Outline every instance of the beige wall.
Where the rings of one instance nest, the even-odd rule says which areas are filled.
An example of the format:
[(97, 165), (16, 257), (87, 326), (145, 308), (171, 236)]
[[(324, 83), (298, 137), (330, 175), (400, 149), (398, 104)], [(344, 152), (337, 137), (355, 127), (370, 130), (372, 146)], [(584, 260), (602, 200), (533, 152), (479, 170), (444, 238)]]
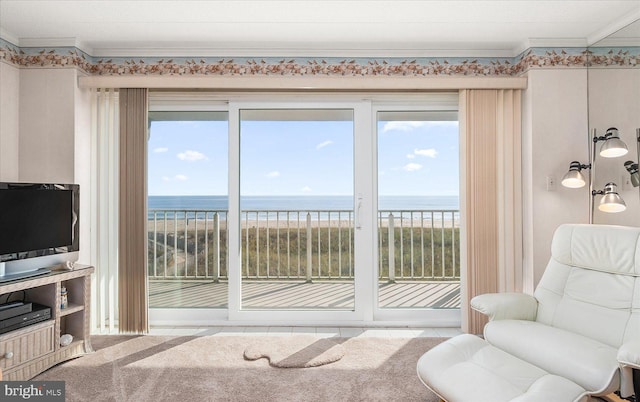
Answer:
[(605, 69), (589, 69), (589, 112), (590, 128), (597, 130), (598, 135), (603, 135), (608, 127), (617, 127), (622, 140), (627, 144), (629, 151), (627, 155), (617, 158), (605, 158), (597, 157), (596, 166), (595, 189), (602, 189), (607, 182), (615, 182), (618, 186), (618, 191), (627, 205), (627, 210), (620, 213), (603, 213), (596, 210), (594, 218), (594, 223), (602, 223), (623, 225), (640, 226), (640, 194), (638, 188), (630, 187), (625, 187), (623, 183), (630, 177), (622, 164), (629, 159), (638, 163), (635, 128), (640, 128), (640, 69), (628, 69), (609, 68)]
[[(570, 68), (532, 70), (528, 72), (528, 87), (523, 93), (523, 186), (524, 218), (524, 271), (525, 290), (532, 290), (544, 271), (549, 257), (550, 244), (553, 232), (557, 226), (565, 222), (588, 223), (588, 189), (572, 190), (563, 187), (558, 183), (573, 159), (586, 163), (588, 159), (587, 70)], [(51, 181), (80, 183), (83, 189), (81, 203), (87, 207), (90, 202), (91, 131), (90, 122), (90, 100), (88, 90), (77, 89), (77, 71), (72, 69), (18, 69), (0, 64), (3, 81), (1, 97), (3, 117), (9, 115), (8, 119), (2, 118), (0, 142), (0, 178), (18, 178), (23, 181)], [(634, 86), (627, 83), (613, 84), (609, 76), (607, 84), (591, 88), (592, 106), (611, 113), (594, 122), (603, 127), (614, 123), (624, 132), (625, 140), (631, 145), (632, 132), (640, 123), (627, 123), (628, 118), (635, 116), (632, 111), (622, 108), (614, 110), (609, 106), (616, 96), (633, 97)], [(637, 214), (638, 208), (631, 194), (622, 194), (628, 202), (630, 213)], [(547, 191), (547, 176), (555, 178), (555, 190)], [(89, 239), (89, 225), (84, 223), (82, 239)], [(15, 158), (19, 146), (19, 168), (7, 161)], [(82, 222), (89, 222), (88, 208), (83, 207)], [(19, 96), (19, 112), (10, 101)], [(636, 84), (639, 80), (640, 70), (632, 72)], [(620, 70), (621, 78), (626, 79), (627, 72)], [(20, 127), (19, 145), (15, 141)], [(602, 104), (594, 103), (594, 95)], [(625, 172), (620, 166), (618, 176)], [(6, 93), (7, 81), (10, 89)], [(82, 248), (86, 253), (88, 246)]]
[(20, 80), (19, 125), (20, 129), (19, 144), (19, 180), (25, 182), (49, 182), (72, 183), (74, 179), (74, 157), (75, 91), (77, 79), (76, 69), (20, 69)]
[(91, 224), (91, 184), (92, 146), (91, 135), (92, 131), (91, 126), (91, 94), (89, 89), (79, 89), (76, 84), (74, 91), (74, 177), (73, 182), (80, 185), (80, 203), (81, 207), (80, 212), (80, 244), (79, 261), (89, 263), (91, 255)]
[[(602, 188), (607, 181), (615, 181), (619, 186), (619, 191), (628, 206), (627, 211), (616, 214), (607, 214), (596, 211), (593, 223), (640, 226), (640, 199), (638, 188), (623, 189), (622, 182), (628, 175), (622, 164), (627, 160), (637, 160), (634, 130), (640, 126), (640, 69), (561, 69), (529, 70), (528, 75), (528, 87), (523, 96), (523, 188), (524, 210), (524, 266), (525, 290), (532, 291), (542, 275), (550, 255), (550, 246), (553, 232), (557, 226), (563, 223), (589, 223), (589, 191), (587, 187), (576, 189), (565, 188), (559, 183), (572, 160), (587, 164), (589, 159), (588, 145), (590, 140), (589, 128), (596, 128), (601, 136), (608, 127), (615, 126), (620, 130), (621, 138), (629, 145), (630, 155), (611, 160), (598, 157), (595, 188)], [(547, 176), (556, 180), (555, 190), (547, 191)]]
[[(13, 179), (26, 182), (75, 183), (80, 185), (80, 261), (86, 263), (90, 261), (91, 245), (90, 233), (91, 177), (91, 129), (90, 90), (80, 90), (77, 85), (78, 72), (74, 69), (20, 69), (19, 74), (19, 112), (12, 116), (14, 126), (19, 127), (19, 150), (16, 142), (16, 173)], [(4, 129), (1, 139), (5, 138)]]
[(19, 155), (19, 92), (20, 70), (6, 63), (0, 62), (0, 181), (18, 181), (19, 173), (18, 169), (19, 165), (18, 161)]
[[(523, 192), (524, 214), (524, 273), (525, 291), (532, 291), (544, 271), (550, 255), (550, 246), (553, 233), (557, 226), (563, 223), (588, 223), (588, 189), (568, 189), (560, 186), (560, 180), (573, 160), (588, 163), (587, 71), (583, 69), (542, 69), (528, 71), (528, 86), (523, 95)], [(555, 179), (555, 190), (547, 190), (547, 176)]]

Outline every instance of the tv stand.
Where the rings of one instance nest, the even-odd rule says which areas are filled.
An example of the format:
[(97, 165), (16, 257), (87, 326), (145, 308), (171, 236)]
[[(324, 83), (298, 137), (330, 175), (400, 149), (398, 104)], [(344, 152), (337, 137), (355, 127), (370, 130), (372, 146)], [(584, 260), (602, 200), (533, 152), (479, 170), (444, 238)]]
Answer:
[[(5, 298), (13, 292), (12, 300), (21, 300), (22, 291), (25, 291), (25, 300), (51, 307), (51, 319), (9, 332), (0, 335), (0, 369), (4, 381), (23, 381), (28, 380), (57, 364), (93, 351), (90, 341), (90, 301), (91, 275), (94, 271), (94, 267), (76, 264), (73, 271), (55, 271), (35, 277), (0, 283), (0, 302), (5, 302)], [(62, 286), (66, 287), (68, 294), (68, 307), (61, 310), (61, 299), (60, 295)], [(60, 337), (64, 334), (73, 335), (73, 341), (67, 346), (60, 345)]]

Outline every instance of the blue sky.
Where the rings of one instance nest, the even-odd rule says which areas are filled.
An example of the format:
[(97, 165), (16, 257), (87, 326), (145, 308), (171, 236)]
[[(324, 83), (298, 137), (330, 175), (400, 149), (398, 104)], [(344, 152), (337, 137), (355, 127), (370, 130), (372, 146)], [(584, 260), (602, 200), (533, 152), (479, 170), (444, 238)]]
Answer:
[(255, 121), (241, 122), (241, 195), (353, 195), (353, 123), (349, 121), (292, 121), (288, 122), (278, 121), (267, 122)]
[(227, 195), (228, 147), (228, 125), (226, 121), (200, 121), (178, 122), (153, 121), (150, 128), (150, 137), (148, 145), (148, 195)]
[(421, 121), (378, 122), (378, 191), (380, 195), (459, 195), (459, 166), (458, 121), (433, 122)]
[[(241, 126), (241, 195), (353, 195), (353, 167), (354, 157), (353, 122), (347, 121), (242, 121)], [(457, 195), (459, 190), (458, 122), (395, 122), (378, 122), (378, 175), (380, 195)], [(228, 135), (227, 123), (222, 121), (163, 122), (154, 120), (150, 128), (148, 181), (149, 195), (227, 195)]]

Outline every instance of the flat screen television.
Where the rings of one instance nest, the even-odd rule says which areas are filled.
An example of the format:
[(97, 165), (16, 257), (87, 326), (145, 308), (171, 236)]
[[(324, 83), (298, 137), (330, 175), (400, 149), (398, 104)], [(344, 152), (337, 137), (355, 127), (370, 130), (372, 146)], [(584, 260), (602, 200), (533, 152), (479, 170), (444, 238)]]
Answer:
[(77, 260), (79, 248), (79, 186), (74, 184), (15, 183), (0, 182), (0, 281), (41, 274), (48, 272), (46, 268), (67, 262)]

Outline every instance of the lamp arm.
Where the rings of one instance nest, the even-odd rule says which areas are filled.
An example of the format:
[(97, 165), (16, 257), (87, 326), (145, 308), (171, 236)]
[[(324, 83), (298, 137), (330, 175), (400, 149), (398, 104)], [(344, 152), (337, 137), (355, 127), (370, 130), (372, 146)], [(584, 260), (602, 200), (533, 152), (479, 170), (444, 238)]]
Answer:
[(589, 198), (589, 224), (592, 224), (594, 219), (595, 197), (593, 186), (593, 182), (595, 177), (595, 172), (596, 144), (599, 140), (597, 134), (596, 129), (593, 129), (593, 134), (588, 133), (588, 137), (592, 137), (592, 140), (588, 141), (589, 147), (589, 166), (591, 167), (589, 170), (589, 192), (591, 196)]
[[(640, 128), (636, 128), (636, 133), (637, 141), (636, 143), (637, 147), (637, 151), (636, 158), (637, 156), (637, 161), (640, 165)], [(640, 186), (638, 186), (639, 194), (640, 197)]]

